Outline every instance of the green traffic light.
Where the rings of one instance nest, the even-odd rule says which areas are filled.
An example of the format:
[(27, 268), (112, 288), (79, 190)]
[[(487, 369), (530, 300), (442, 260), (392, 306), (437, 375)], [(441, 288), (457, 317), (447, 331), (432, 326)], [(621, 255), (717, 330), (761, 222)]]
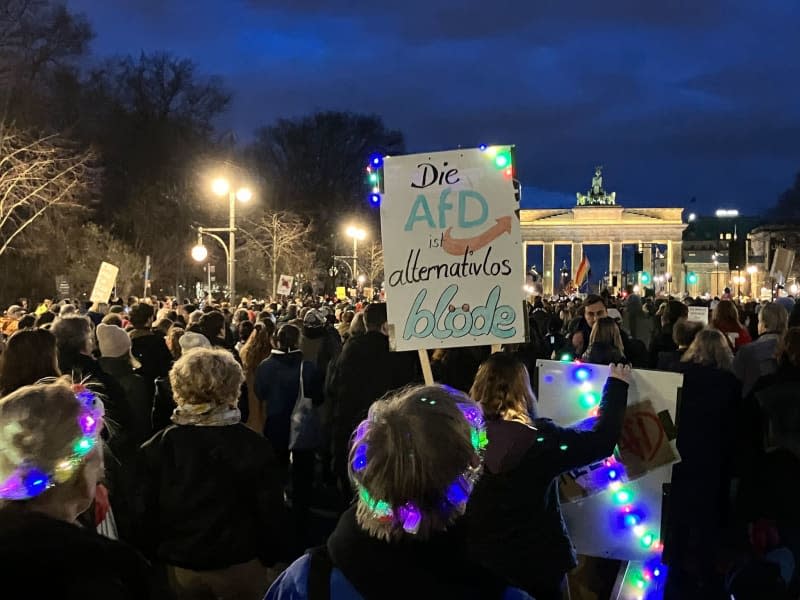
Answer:
[(697, 283), (698, 279), (697, 274), (694, 272), (689, 272), (687, 275), (687, 283), (691, 285), (693, 285)]
[(650, 273), (645, 271), (643, 273), (642, 271), (640, 278), (641, 284), (645, 285), (649, 285), (650, 284), (652, 279)]

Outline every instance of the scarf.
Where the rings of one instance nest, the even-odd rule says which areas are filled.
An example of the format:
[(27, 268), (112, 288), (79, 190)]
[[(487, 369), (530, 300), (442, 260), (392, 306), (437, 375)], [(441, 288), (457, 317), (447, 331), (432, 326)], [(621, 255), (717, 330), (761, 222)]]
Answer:
[(219, 405), (208, 403), (202, 404), (185, 404), (174, 409), (171, 419), (174, 424), (181, 425), (210, 426), (224, 426), (236, 424), (241, 421), (241, 414), (238, 408), (225, 405)]
[(351, 506), (341, 517), (327, 544), (328, 552), (335, 567), (341, 570), (347, 579), (366, 600), (380, 599), (437, 598), (481, 599), (502, 598), (507, 586), (502, 580), (467, 560), (465, 550), (466, 545), (455, 527), (447, 531), (435, 534), (426, 541), (407, 539), (389, 543), (369, 536), (356, 522), (355, 506)]

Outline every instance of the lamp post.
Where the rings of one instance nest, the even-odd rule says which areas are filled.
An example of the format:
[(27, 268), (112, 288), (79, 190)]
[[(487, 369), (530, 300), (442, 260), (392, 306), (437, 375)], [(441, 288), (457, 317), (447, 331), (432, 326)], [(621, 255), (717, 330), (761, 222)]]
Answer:
[(359, 227), (351, 225), (346, 229), (346, 234), (353, 239), (353, 252), (352, 259), (353, 263), (352, 268), (352, 275), (355, 281), (358, 275), (357, 258), (358, 241), (362, 241), (366, 239), (366, 231)]
[[(229, 296), (231, 304), (235, 304), (235, 263), (236, 201), (247, 202), (253, 197), (250, 188), (242, 187), (234, 190), (226, 178), (217, 178), (212, 183), (212, 191), (217, 195), (223, 197), (227, 194), (229, 203), (229, 212), (228, 227), (222, 228), (198, 228), (198, 243), (192, 250), (192, 256), (196, 261), (201, 262), (207, 257), (207, 251), (202, 244), (202, 235), (208, 235), (220, 243), (225, 250), (227, 263)], [(227, 232), (229, 236), (227, 247), (221, 237), (217, 236), (212, 232)]]
[(750, 277), (749, 285), (750, 287), (750, 293), (751, 299), (755, 299), (755, 288), (754, 284), (755, 274), (758, 270), (757, 265), (749, 265), (746, 270)]

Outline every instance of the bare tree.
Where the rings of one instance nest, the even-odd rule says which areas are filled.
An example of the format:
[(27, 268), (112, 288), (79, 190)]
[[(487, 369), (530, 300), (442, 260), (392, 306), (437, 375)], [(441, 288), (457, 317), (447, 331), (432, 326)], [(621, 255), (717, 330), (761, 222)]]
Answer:
[(313, 263), (309, 241), (311, 225), (298, 215), (288, 211), (271, 211), (265, 213), (260, 219), (247, 221), (239, 228), (251, 249), (263, 256), (267, 261), (272, 280), (271, 295), (276, 296), (279, 275), (283, 272), (287, 273), (306, 272)]
[(384, 255), (382, 246), (379, 241), (374, 241), (365, 249), (362, 259), (363, 269), (370, 286), (376, 285), (374, 284), (383, 280), (384, 276)]
[(0, 125), (0, 257), (10, 248), (13, 241), (46, 212), (63, 207), (85, 206), (85, 202), (96, 176), (92, 153), (78, 149), (57, 135), (41, 137), (6, 126)]

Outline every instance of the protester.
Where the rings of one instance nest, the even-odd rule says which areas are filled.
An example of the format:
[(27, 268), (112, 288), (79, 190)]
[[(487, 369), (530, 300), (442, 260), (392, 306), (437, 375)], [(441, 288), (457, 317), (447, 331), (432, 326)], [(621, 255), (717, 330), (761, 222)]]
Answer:
[(257, 395), (255, 381), (257, 367), (270, 356), (272, 348), (272, 338), (275, 332), (275, 324), (270, 320), (257, 322), (255, 326), (254, 331), (240, 351), (240, 356), (244, 373), (248, 397), (249, 415), (247, 425), (259, 433), (263, 432), (265, 418), (264, 405)]
[(629, 366), (612, 365), (598, 410), (598, 417), (590, 428), (574, 429), (559, 427), (549, 420), (536, 418), (535, 400), (525, 366), (506, 354), (495, 353), (481, 367), (469, 395), (481, 404), (487, 421), (488, 446), (484, 474), (476, 486), (467, 508), (468, 540), (471, 556), (478, 562), (539, 600), (561, 599), (566, 573), (576, 565), (576, 555), (566, 531), (559, 505), (558, 477), (569, 470), (595, 462), (611, 455), (621, 432), (631, 371)]
[(265, 600), (302, 599), (313, 598), (315, 588), (328, 597), (342, 599), (397, 598), (521, 599), (530, 597), (519, 590), (509, 589), (503, 579), (469, 562), (458, 529), (458, 519), (463, 513), (475, 481), (480, 474), (485, 442), (484, 424), (479, 407), (463, 393), (439, 386), (411, 388), (372, 405), (366, 420), (357, 429), (349, 456), (349, 473), (358, 491), (356, 504), (346, 510), (326, 545), (296, 560), (270, 588)]
[(690, 321), (684, 317), (680, 317), (673, 326), (673, 341), (676, 346), (675, 350), (659, 352), (656, 369), (661, 370), (676, 372), (680, 371), (680, 366), (681, 360), (685, 352), (691, 344), (699, 331), (703, 330), (703, 324), (700, 322)]
[(643, 310), (641, 298), (638, 294), (632, 294), (627, 297), (622, 323), (622, 327), (629, 333), (631, 337), (640, 341), (649, 349), (649, 345), (652, 341), (654, 326), (653, 318)]
[(721, 300), (713, 310), (711, 322), (712, 326), (722, 332), (731, 343), (735, 350), (737, 350), (752, 341), (747, 329), (743, 327), (739, 319), (738, 311), (735, 303), (731, 300)]
[(9, 339), (5, 349), (0, 357), (0, 395), (7, 395), (23, 386), (33, 384), (44, 378), (61, 376), (58, 366), (56, 347), (56, 340), (52, 333), (43, 329), (17, 331)]
[(337, 330), (344, 341), (347, 333), (349, 333), (349, 329), (353, 320), (355, 316), (355, 312), (349, 309), (342, 312), (341, 315), (339, 324), (337, 326)]
[(274, 337), (270, 356), (258, 366), (255, 376), (255, 392), (261, 404), (261, 414), (265, 415), (264, 434), (269, 441), (282, 467), (288, 471), (292, 498), (292, 509), (295, 525), (302, 540), (306, 539), (314, 471), (314, 447), (293, 448), (291, 444), (292, 412), (299, 399), (302, 379), (304, 397), (311, 398), (315, 405), (321, 404), (323, 379), (313, 363), (305, 360), (299, 347), (301, 334), (298, 328), (290, 324), (285, 324), (278, 329)]
[(742, 383), (742, 392), (744, 396), (748, 395), (759, 378), (774, 372), (777, 368), (776, 353), (777, 346), (787, 329), (788, 319), (788, 313), (782, 305), (775, 303), (770, 303), (763, 307), (759, 314), (758, 337), (755, 341), (739, 349), (734, 359), (733, 366), (734, 372)]
[(172, 363), (172, 357), (167, 347), (163, 337), (153, 333), (151, 328), (154, 316), (153, 306), (138, 302), (130, 307), (129, 318), (133, 329), (130, 333), (132, 344), (132, 353), (141, 365), (139, 372), (145, 380), (151, 391), (153, 390), (155, 378), (167, 376)]
[(627, 363), (624, 352), (624, 348), (618, 325), (611, 317), (603, 317), (596, 320), (589, 338), (589, 345), (586, 351), (582, 356), (582, 360), (590, 363), (606, 365), (620, 363)]
[(133, 371), (141, 366), (131, 353), (132, 343), (129, 335), (116, 325), (101, 324), (97, 326), (96, 333), (101, 356), (99, 364), (103, 371), (113, 378), (124, 392), (125, 401), (130, 419), (130, 428), (126, 433), (137, 447), (153, 434), (151, 417), (153, 397), (150, 392), (150, 388), (142, 377)]
[(238, 326), (237, 336), (236, 337), (237, 341), (235, 345), (235, 349), (239, 354), (242, 348), (253, 333), (254, 325), (250, 320), (243, 320)]
[(332, 404), (333, 413), (332, 436), (334, 470), (339, 480), (342, 493), (349, 495), (347, 468), (348, 441), (352, 432), (365, 416), (372, 403), (388, 392), (420, 380), (417, 354), (406, 352), (390, 352), (389, 345), (386, 303), (372, 303), (363, 312), (367, 332), (351, 339), (345, 344), (339, 357), (331, 366), (326, 383), (326, 396)]
[(221, 349), (193, 349), (177, 361), (170, 372), (170, 382), (177, 406), (172, 418), (174, 425), (160, 432), (142, 446), (140, 453), (140, 487), (137, 497), (137, 521), (140, 546), (148, 556), (166, 565), (170, 588), (178, 598), (259, 598), (268, 584), (266, 567), (284, 557), (288, 542), (277, 463), (267, 441), (241, 424), (237, 402), (243, 377), (241, 369), (229, 352)]
[(668, 529), (664, 533), (665, 553), (669, 556), (670, 565), (665, 598), (672, 599), (713, 598), (721, 593), (724, 585), (715, 565), (722, 557), (722, 544), (732, 523), (732, 480), (737, 470), (737, 435), (741, 426), (741, 385), (731, 371), (733, 357), (729, 342), (719, 330), (707, 328), (699, 332), (682, 357), (683, 384), (677, 418), (678, 424), (677, 447), (682, 461), (673, 466), (671, 490), (668, 502)]
[(364, 319), (364, 311), (359, 311), (354, 315), (348, 331), (343, 336), (343, 342), (346, 342), (350, 339), (362, 336), (367, 332), (367, 330)]
[(180, 339), (184, 335), (185, 331), (183, 328), (177, 325), (173, 325), (167, 332), (165, 339), (166, 345), (174, 360), (178, 360), (181, 355)]
[(678, 349), (677, 345), (673, 338), (673, 330), (676, 323), (682, 318), (688, 318), (688, 307), (681, 302), (673, 300), (669, 300), (661, 305), (663, 311), (658, 319), (659, 327), (654, 330), (653, 337), (649, 346), (649, 353), (650, 357), (649, 361), (651, 366), (657, 365), (659, 354), (663, 352), (672, 352)]
[(74, 388), (63, 381), (22, 387), (0, 399), (0, 563), (3, 567), (4, 597), (77, 599), (144, 600), (152, 598), (148, 565), (137, 553), (123, 544), (106, 538), (76, 524), (78, 515), (90, 507), (103, 472), (103, 451), (100, 435), (103, 425), (103, 405), (94, 393)]
[(473, 383), (481, 363), (490, 356), (491, 346), (468, 346), (463, 347), (440, 349), (435, 350), (431, 359), (431, 364), (434, 380), (438, 383), (449, 386), (467, 394)]
[(577, 317), (569, 326), (570, 335), (569, 340), (572, 346), (572, 351), (574, 356), (580, 356), (587, 350), (592, 329), (596, 321), (601, 318), (607, 317), (607, 310), (605, 302), (602, 297), (594, 294), (589, 294), (581, 306), (582, 316)]
[(341, 351), (342, 343), (337, 331), (332, 327), (328, 327), (326, 319), (320, 310), (310, 309), (303, 318), (302, 333), (300, 344), (300, 349), (303, 354), (304, 360), (314, 363), (319, 373), (325, 374), (331, 361), (335, 359)]

